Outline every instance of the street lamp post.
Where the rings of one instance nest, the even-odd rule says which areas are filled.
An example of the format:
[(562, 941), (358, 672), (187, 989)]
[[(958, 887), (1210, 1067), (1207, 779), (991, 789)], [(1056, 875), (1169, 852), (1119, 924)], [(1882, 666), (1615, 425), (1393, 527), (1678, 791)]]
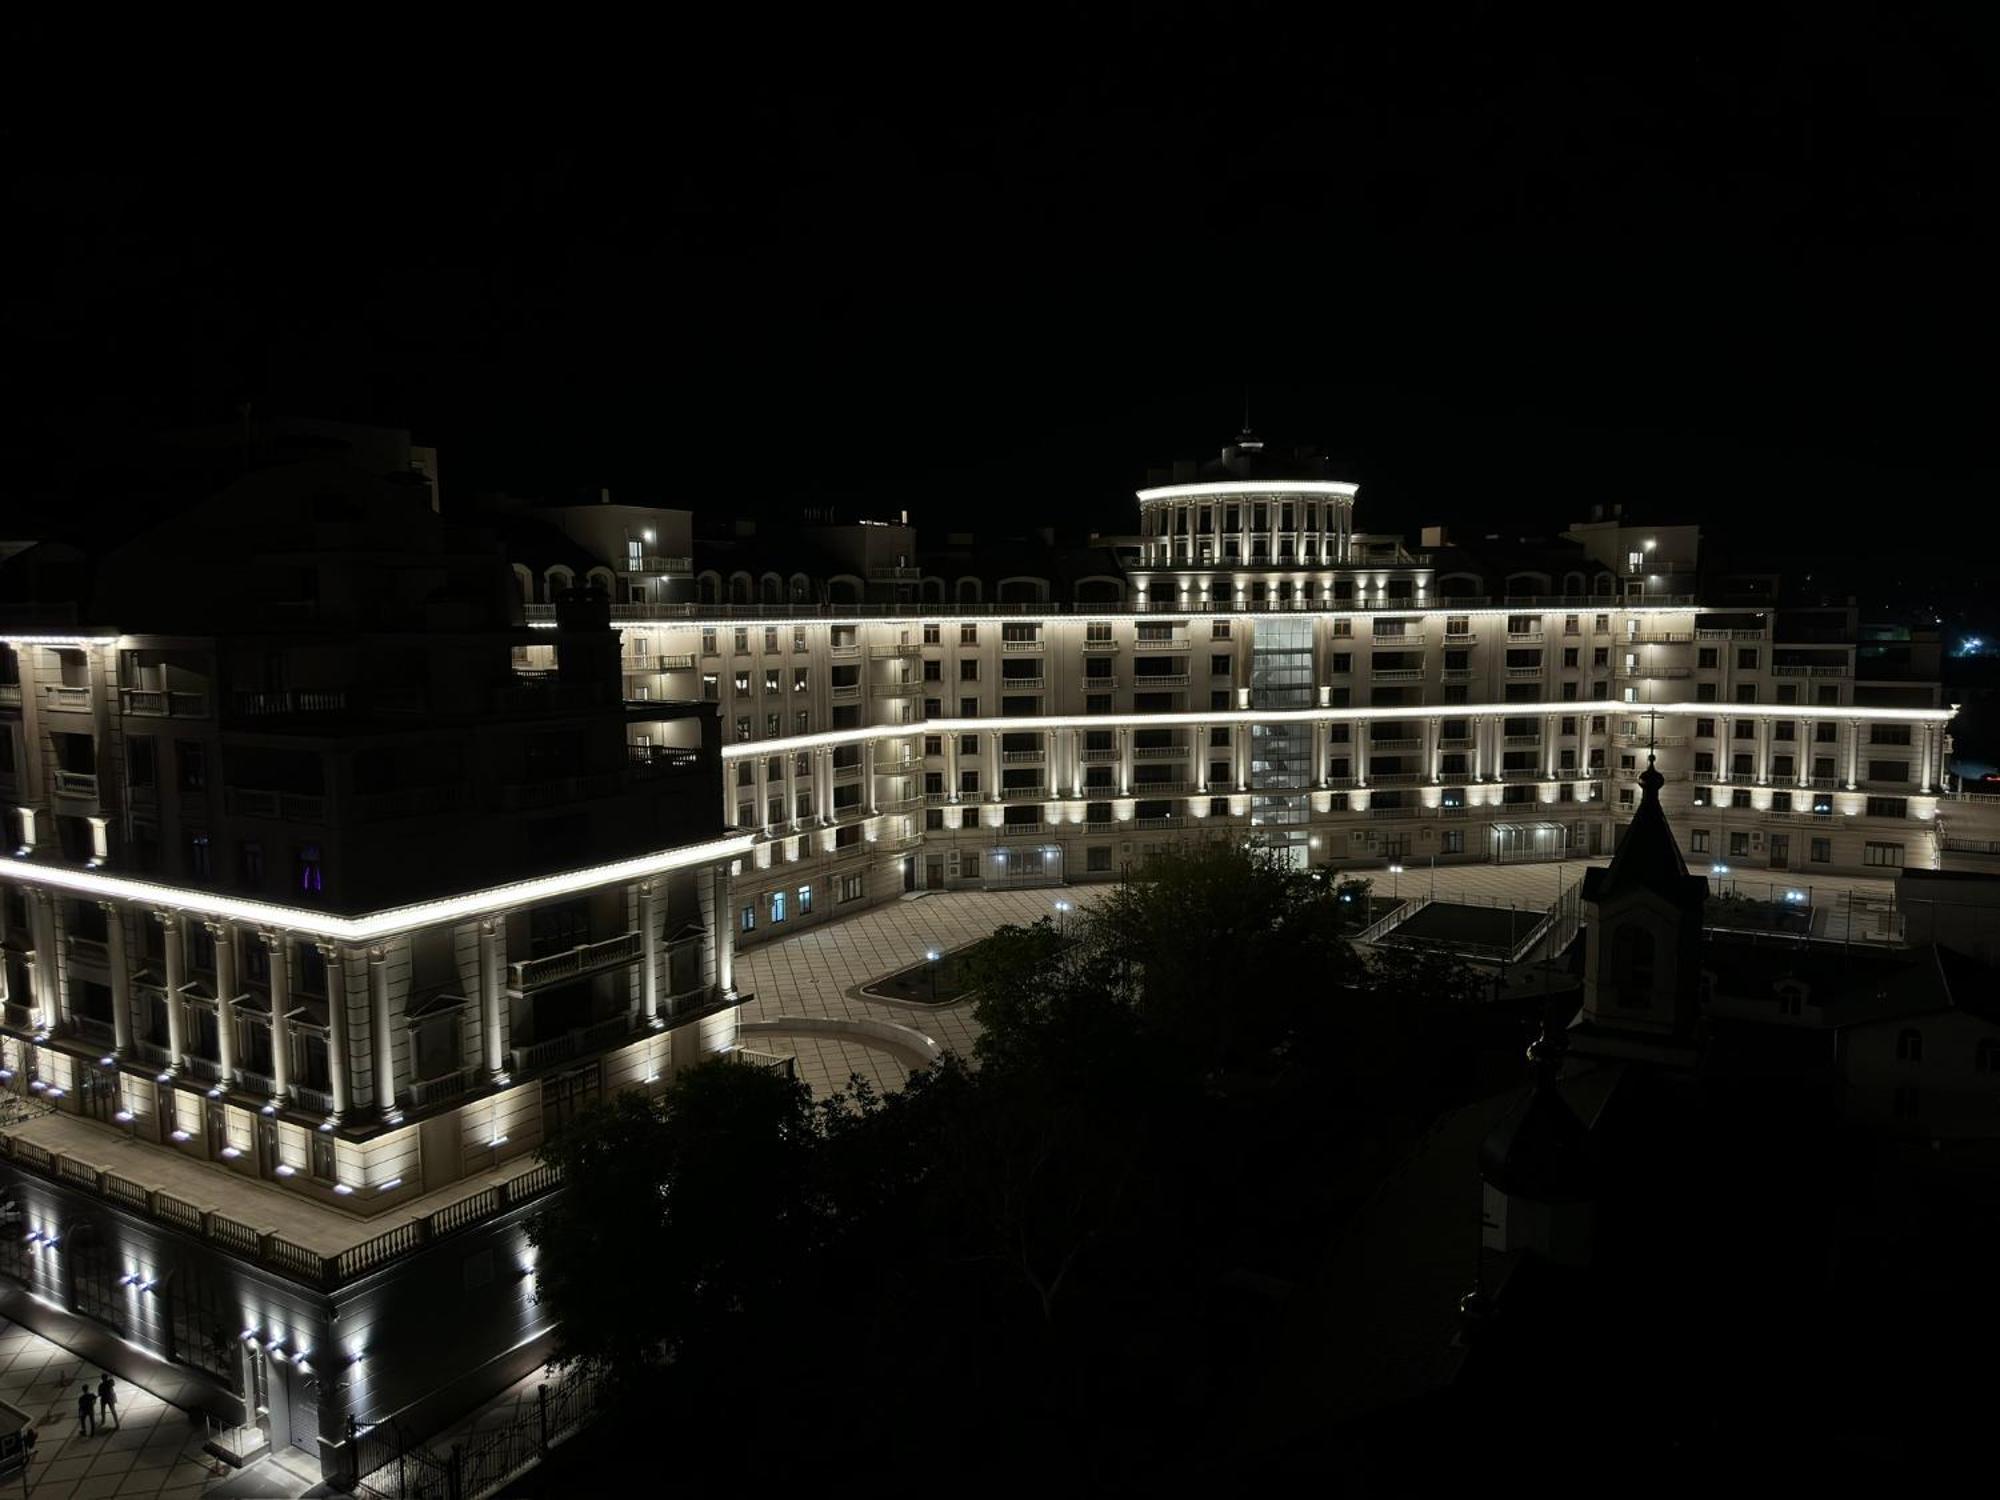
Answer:
[(1399, 878), (1404, 869), (1401, 863), (1392, 863), (1387, 867), (1392, 876), (1392, 899), (1399, 898)]
[(930, 999), (934, 1005), (937, 999), (937, 978), (938, 966), (941, 955), (938, 949), (933, 948), (927, 950), (925, 955), (928, 966)]

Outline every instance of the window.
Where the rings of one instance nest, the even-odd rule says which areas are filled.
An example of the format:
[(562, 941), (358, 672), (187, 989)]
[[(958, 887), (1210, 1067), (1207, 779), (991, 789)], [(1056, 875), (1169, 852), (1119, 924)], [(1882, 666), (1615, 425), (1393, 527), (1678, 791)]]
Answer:
[(180, 785), (183, 790), (201, 790), (206, 788), (206, 780), (204, 748), (200, 743), (189, 741), (179, 741), (176, 746), (178, 759)]
[(785, 922), (787, 914), (787, 892), (782, 889), (769, 894), (769, 919), (772, 924)]
[(1873, 867), (1900, 868), (1904, 861), (1904, 845), (1883, 842), (1867, 842), (1864, 846), (1864, 865)]
[(1697, 829), (1691, 831), (1690, 840), (1690, 849), (1692, 853), (1703, 854), (1709, 852), (1710, 844), (1710, 834), (1708, 830)]
[(1718, 650), (1714, 647), (1700, 647), (1697, 652), (1697, 669), (1714, 669), (1718, 667)]
[(253, 841), (246, 841), (239, 846), (239, 876), (241, 883), (252, 888), (261, 889), (265, 881), (265, 864), (261, 844)]
[(961, 624), (959, 642), (961, 646), (972, 646), (977, 644), (977, 624)]
[(323, 889), (323, 868), (321, 846), (314, 844), (299, 845), (295, 862), (297, 875), (296, 888), (304, 893), (319, 894)]
[(717, 637), (717, 630), (712, 627), (704, 627), (701, 632), (700, 647), (702, 653), (706, 655), (716, 655), (718, 650)]
[(1750, 850), (1750, 836), (1748, 832), (1732, 831), (1729, 835), (1729, 853), (1732, 858), (1739, 858), (1746, 857)]
[(864, 877), (859, 874), (840, 876), (838, 900), (841, 904), (861, 899), (864, 893)]
[(1757, 648), (1738, 648), (1737, 655), (1737, 668), (1743, 670), (1756, 670), (1759, 660), (1759, 653)]
[(1223, 619), (1212, 622), (1211, 631), (1211, 639), (1217, 641), (1229, 640), (1231, 636), (1231, 621)]
[[(128, 784), (132, 789), (151, 788), (156, 785), (157, 765), (155, 740), (150, 736), (128, 736), (126, 746), (127, 772)], [(11, 736), (7, 736), (4, 741), (11, 750)]]
[(1899, 1062), (1912, 1063), (1921, 1063), (1923, 1059), (1923, 1044), (1921, 1030), (1914, 1028), (1904, 1028), (1899, 1032), (1896, 1049), (1896, 1057)]
[(1813, 838), (1810, 842), (1810, 861), (1817, 863), (1830, 863), (1832, 858), (1830, 839), (1822, 838)]
[(1232, 658), (1226, 654), (1211, 656), (1211, 674), (1218, 676), (1229, 676), (1233, 670)]
[(736, 653), (747, 653), (749, 649), (749, 631), (747, 627), (737, 627), (734, 631), (733, 645)]
[(1866, 815), (1872, 817), (1900, 819), (1907, 817), (1908, 801), (1904, 798), (1871, 796), (1866, 799), (1865, 807)]
[(757, 924), (755, 904), (746, 904), (741, 908), (739, 916), (739, 927), (741, 931), (747, 933), (753, 931)]
[(1086, 872), (1091, 873), (1109, 873), (1112, 869), (1112, 848), (1107, 845), (1089, 846), (1086, 851)]
[(793, 651), (804, 652), (807, 648), (807, 633), (804, 626), (795, 626), (793, 634)]
[(192, 833), (189, 838), (189, 874), (192, 879), (206, 881), (212, 877), (212, 862), (209, 836), (205, 833)]
[(1465, 830), (1454, 828), (1443, 830), (1441, 837), (1441, 852), (1445, 854), (1462, 854), (1465, 849)]
[(922, 644), (933, 646), (941, 644), (941, 627), (939, 623), (933, 622), (922, 625)]

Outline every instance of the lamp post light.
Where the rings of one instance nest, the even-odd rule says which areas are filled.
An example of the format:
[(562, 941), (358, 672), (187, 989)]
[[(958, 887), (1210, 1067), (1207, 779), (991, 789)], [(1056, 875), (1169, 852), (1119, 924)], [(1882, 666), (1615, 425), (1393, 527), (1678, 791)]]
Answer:
[(1387, 870), (1392, 876), (1392, 899), (1399, 898), (1399, 878), (1404, 868), (1401, 863), (1390, 863)]
[(1073, 903), (1066, 899), (1057, 899), (1054, 903), (1054, 909), (1057, 914), (1057, 923), (1059, 936), (1066, 936), (1068, 914), (1073, 910)]
[(937, 998), (937, 978), (938, 966), (941, 955), (939, 950), (932, 948), (926, 950), (925, 955), (928, 967), (930, 999), (935, 1005)]

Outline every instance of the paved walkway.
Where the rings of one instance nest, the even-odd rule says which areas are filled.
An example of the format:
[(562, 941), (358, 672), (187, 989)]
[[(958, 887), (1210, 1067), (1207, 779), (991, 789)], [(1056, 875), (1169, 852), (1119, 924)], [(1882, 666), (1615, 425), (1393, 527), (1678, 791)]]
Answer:
[[(935, 1008), (861, 999), (851, 993), (860, 986), (921, 961), (928, 949), (949, 950), (971, 942), (1008, 923), (1027, 923), (1054, 912), (1057, 899), (1085, 908), (1111, 888), (1108, 884), (1013, 891), (936, 892), (906, 897), (864, 913), (740, 952), (737, 961), (738, 984), (757, 998), (742, 1010), (743, 1021), (777, 1023), (788, 1017), (887, 1023), (911, 1029), (943, 1048), (970, 1055), (976, 1034), (970, 1003)], [(1375, 893), (1507, 906), (1543, 911), (1604, 859), (1514, 864), (1409, 865), (1398, 875), (1378, 866), (1350, 872), (1375, 881)], [(820, 1095), (843, 1087), (857, 1073), (881, 1091), (898, 1089), (908, 1076), (910, 1049), (859, 1036), (752, 1031), (743, 1040), (758, 1050), (796, 1055), (798, 1074)], [(1758, 870), (1711, 877), (1711, 889), (1762, 899), (1781, 899), (1785, 890), (1806, 890), (1821, 907), (1835, 907), (1849, 892), (1887, 899), (1893, 882), (1859, 877)]]
[[(1006, 923), (1027, 923), (1054, 913), (1057, 899), (1086, 906), (1109, 886), (1008, 891), (936, 892), (904, 898), (843, 920), (740, 952), (736, 964), (737, 984), (757, 997), (741, 1011), (743, 1022), (777, 1022), (786, 1016), (887, 1024), (908, 1028), (946, 1049), (969, 1056), (976, 1033), (970, 1002), (940, 1007), (858, 999), (850, 993), (861, 985), (922, 961), (928, 950), (948, 951), (978, 940)], [(907, 1077), (906, 1052), (883, 1043), (800, 1032), (750, 1033), (744, 1043), (759, 1050), (796, 1054), (799, 1075), (820, 1095), (839, 1088), (856, 1072), (883, 1091), (899, 1088)]]
[[(208, 1434), (199, 1420), (127, 1381), (118, 1380), (118, 1425), (87, 1437), (78, 1434), (76, 1400), (83, 1380), (94, 1388), (101, 1370), (17, 1324), (0, 1323), (0, 1399), (22, 1411), (37, 1427), (38, 1440), (29, 1474), (29, 1494), (36, 1500), (97, 1500), (101, 1497), (167, 1497), (171, 1500), (190, 1500), (236, 1472), (201, 1451)], [(0, 1482), (0, 1495), (12, 1495), (19, 1478)]]

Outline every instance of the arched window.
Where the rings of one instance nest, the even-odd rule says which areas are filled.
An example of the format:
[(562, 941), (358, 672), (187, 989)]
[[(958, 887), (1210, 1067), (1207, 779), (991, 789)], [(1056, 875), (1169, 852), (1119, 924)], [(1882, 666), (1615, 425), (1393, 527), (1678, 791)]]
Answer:
[(753, 602), (754, 586), (750, 575), (746, 572), (739, 572), (732, 575), (729, 582), (731, 604), (747, 605)]
[(719, 575), (711, 571), (701, 574), (698, 583), (699, 602), (708, 605), (718, 605), (721, 601), (721, 581)]
[(1923, 1047), (1921, 1030), (1914, 1028), (1905, 1028), (1899, 1033), (1897, 1041), (1897, 1061), (1909, 1063), (1921, 1063), (1923, 1059)]
[(1614, 971), (1619, 1005), (1629, 1008), (1651, 1008), (1655, 979), (1656, 945), (1653, 933), (1642, 928), (1627, 927), (1620, 929), (1615, 940)]
[(790, 602), (797, 604), (810, 603), (812, 595), (811, 580), (804, 573), (795, 573), (790, 580)]
[(978, 578), (962, 577), (957, 581), (957, 602), (961, 604), (977, 604), (981, 602), (981, 586)]

